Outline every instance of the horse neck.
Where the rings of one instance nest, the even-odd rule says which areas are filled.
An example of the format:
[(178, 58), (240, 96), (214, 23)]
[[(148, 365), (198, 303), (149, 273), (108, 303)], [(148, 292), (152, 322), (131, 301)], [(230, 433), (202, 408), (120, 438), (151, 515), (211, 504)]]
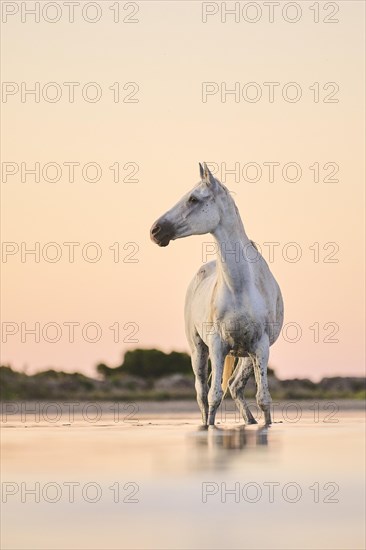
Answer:
[(217, 269), (219, 281), (226, 285), (231, 292), (240, 292), (244, 287), (248, 285), (251, 279), (251, 272), (249, 263), (246, 258), (248, 254), (247, 249), (251, 242), (247, 236), (241, 218), (233, 200), (228, 196), (228, 201), (223, 209), (220, 223), (213, 233), (213, 236), (218, 246), (218, 254)]

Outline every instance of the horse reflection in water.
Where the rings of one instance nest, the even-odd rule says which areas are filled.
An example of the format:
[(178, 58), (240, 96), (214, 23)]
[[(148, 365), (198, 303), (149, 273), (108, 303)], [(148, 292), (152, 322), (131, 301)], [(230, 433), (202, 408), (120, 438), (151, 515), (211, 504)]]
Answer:
[(208, 427), (200, 426), (199, 429), (190, 436), (190, 441), (195, 449), (190, 458), (194, 463), (190, 465), (199, 470), (209, 467), (213, 467), (216, 469), (225, 469), (233, 459), (234, 459), (240, 454), (248, 451), (252, 451), (259, 447), (263, 448), (268, 446), (268, 435), (269, 431), (268, 426), (259, 427), (254, 429), (241, 425), (232, 428), (212, 427)]

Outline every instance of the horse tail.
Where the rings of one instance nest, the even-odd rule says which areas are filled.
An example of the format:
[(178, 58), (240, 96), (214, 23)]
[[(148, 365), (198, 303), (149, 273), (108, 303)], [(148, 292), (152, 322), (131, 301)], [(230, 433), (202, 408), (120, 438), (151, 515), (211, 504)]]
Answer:
[(227, 391), (228, 385), (229, 380), (232, 374), (234, 369), (235, 357), (227, 355), (225, 358), (223, 372), (222, 385), (222, 389), (224, 393)]

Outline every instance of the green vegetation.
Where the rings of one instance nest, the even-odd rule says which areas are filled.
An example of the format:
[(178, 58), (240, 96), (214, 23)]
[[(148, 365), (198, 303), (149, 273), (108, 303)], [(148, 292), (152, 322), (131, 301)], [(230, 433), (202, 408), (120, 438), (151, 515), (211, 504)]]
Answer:
[(185, 353), (175, 352), (168, 354), (156, 349), (138, 349), (126, 352), (123, 364), (115, 368), (111, 368), (103, 364), (97, 366), (98, 373), (108, 378), (127, 374), (140, 377), (145, 379), (150, 380), (178, 373), (188, 375), (192, 375), (191, 363), (189, 355)]
[[(79, 373), (70, 373), (55, 371), (51, 369), (31, 375), (15, 371), (9, 366), (0, 366), (0, 396), (2, 400), (49, 400), (53, 399), (74, 400), (104, 400), (191, 399), (195, 398), (194, 376), (191, 369), (190, 358), (186, 353), (173, 352), (168, 354), (156, 349), (136, 349), (125, 354), (123, 364), (114, 368), (101, 363), (97, 367), (98, 377), (89, 377)], [(365, 379), (361, 377), (342, 377), (324, 378), (318, 384), (306, 379), (279, 380), (272, 369), (268, 369), (269, 381), (272, 398), (277, 399), (366, 399)], [(246, 389), (246, 396), (255, 397), (255, 379), (250, 379)]]

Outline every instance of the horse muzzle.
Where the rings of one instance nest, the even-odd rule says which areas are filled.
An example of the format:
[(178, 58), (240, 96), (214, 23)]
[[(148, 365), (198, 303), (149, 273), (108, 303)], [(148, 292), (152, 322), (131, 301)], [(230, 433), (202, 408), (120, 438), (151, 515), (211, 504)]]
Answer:
[(154, 223), (150, 231), (150, 239), (161, 247), (164, 247), (168, 245), (170, 241), (174, 236), (174, 229), (172, 223), (165, 221), (159, 220)]

